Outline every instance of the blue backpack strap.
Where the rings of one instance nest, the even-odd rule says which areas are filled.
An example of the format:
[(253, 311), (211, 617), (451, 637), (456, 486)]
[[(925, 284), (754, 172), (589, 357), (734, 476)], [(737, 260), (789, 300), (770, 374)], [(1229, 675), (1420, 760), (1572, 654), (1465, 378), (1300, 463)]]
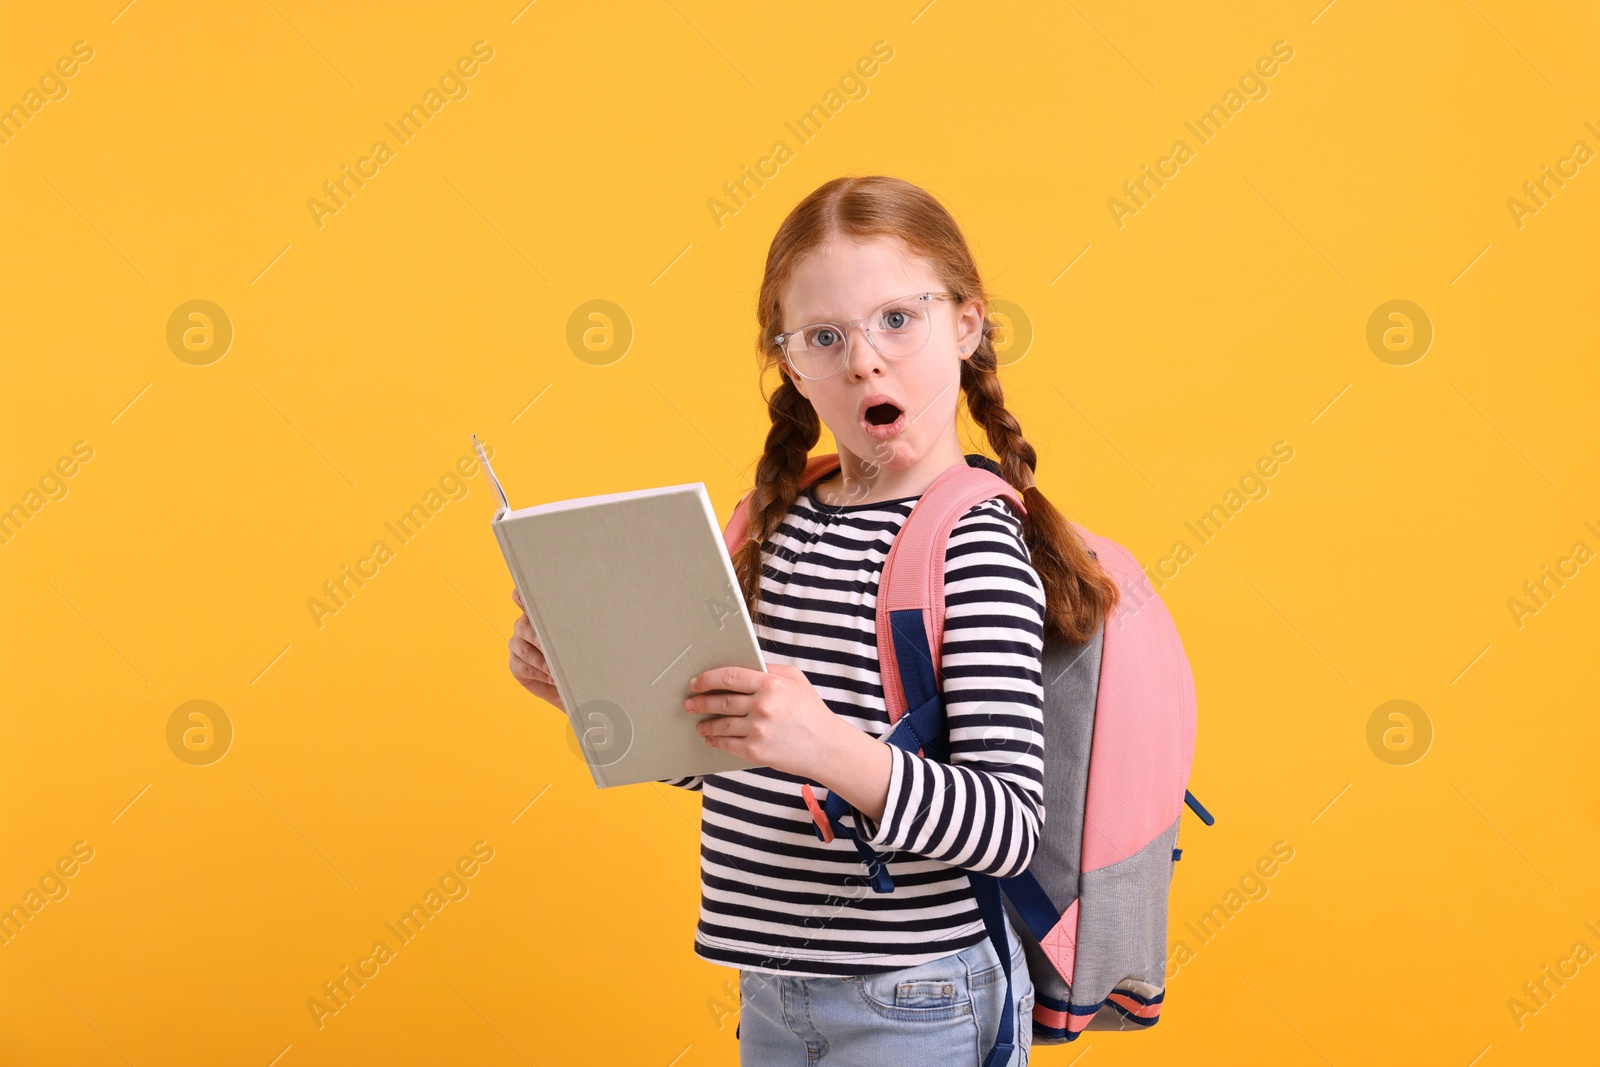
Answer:
[[(834, 835), (848, 839), (854, 844), (863, 861), (874, 891), (880, 893), (893, 892), (894, 885), (885, 864), (877, 852), (850, 829), (840, 818), (845, 814), (856, 810), (835, 792), (830, 791), (829, 795), (822, 805), (825, 816), (829, 821)], [(813, 829), (819, 838), (823, 837), (821, 828), (815, 825)]]
[(1063, 914), (1055, 905), (1041, 883), (1031, 870), (1025, 870), (1014, 876), (1000, 881), (1001, 889), (1036, 941), (1043, 941), (1060, 922)]
[[(890, 627), (908, 708), (913, 709), (899, 719), (889, 738), (897, 746), (915, 752), (914, 745), (923, 748), (927, 757), (948, 761), (948, 740), (944, 706), (933, 668), (925, 623), (919, 610), (898, 610), (890, 613)], [(967, 871), (985, 926), (1006, 978), (1006, 994), (996, 1042), (983, 1060), (983, 1067), (1009, 1064), (1016, 1046), (1015, 1019), (1011, 957), (999, 881), (993, 877)]]
[[(890, 610), (889, 626), (907, 710), (884, 739), (902, 749), (947, 763), (949, 756), (945, 708), (933, 666), (926, 625), (920, 609)], [(1017, 1047), (1011, 953), (1007, 935), (1008, 924), (1001, 901), (1001, 882), (992, 876), (967, 871), (990, 941), (1005, 973), (1006, 993), (995, 1044), (983, 1059), (983, 1067), (1002, 1067), (1010, 1061)], [(886, 868), (874, 850), (844, 826), (839, 817), (854, 809), (831, 791), (822, 808), (835, 833), (850, 837), (864, 858), (876, 892), (891, 892), (894, 886)], [(1007, 880), (1007, 892), (1027, 901), (1021, 912), (1027, 925), (1046, 921), (1051, 904), (1031, 872)], [(982, 467), (999, 477), (998, 464), (974, 453), (965, 457), (969, 465)], [(880, 578), (880, 597), (885, 586)], [(820, 825), (815, 831), (823, 837)]]
[(991, 876), (968, 871), (968, 878), (973, 887), (980, 912), (984, 920), (987, 933), (1005, 975), (1005, 997), (995, 1043), (983, 1060), (983, 1067), (1003, 1067), (1011, 1061), (1018, 1036), (1015, 1032), (1015, 1004), (1013, 996), (1013, 978), (1011, 970), (1011, 953), (1006, 932), (1007, 922), (1002, 906), (999, 880)]
[[(919, 612), (907, 610), (891, 614), (891, 626), (899, 662), (906, 666), (902, 671), (902, 681), (912, 710), (901, 716), (884, 740), (907, 751), (943, 761), (948, 759), (948, 744), (943, 701), (934, 678), (926, 631)], [(831, 791), (822, 806), (834, 834), (851, 840), (861, 855), (875, 891), (881, 893), (893, 892), (894, 884), (880, 856), (843, 823), (841, 816), (856, 810), (836, 793)], [(822, 838), (821, 826), (815, 826), (813, 831)]]

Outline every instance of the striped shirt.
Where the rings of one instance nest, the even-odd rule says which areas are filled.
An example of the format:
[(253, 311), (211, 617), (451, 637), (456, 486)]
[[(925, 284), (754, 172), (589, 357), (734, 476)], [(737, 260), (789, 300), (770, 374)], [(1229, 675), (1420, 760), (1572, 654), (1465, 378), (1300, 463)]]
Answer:
[[(972, 506), (952, 529), (946, 555), (946, 621), (940, 660), (950, 746), (949, 762), (940, 762), (888, 745), (892, 758), (887, 802), (880, 825), (861, 815), (861, 836), (884, 859), (896, 889), (885, 895), (872, 890), (856, 846), (842, 836), (823, 844), (800, 791), (806, 779), (766, 767), (661, 781), (702, 792), (701, 905), (694, 951), (711, 962), (762, 972), (814, 977), (876, 973), (931, 961), (971, 946), (987, 935), (965, 870), (1007, 878), (1028, 867), (1043, 819), (1043, 629), (1045, 596), (1016, 517), (1001, 497)], [(886, 554), (918, 496), (861, 505), (827, 506), (807, 487), (764, 546), (757, 635), (766, 661), (800, 668), (832, 711), (874, 737), (890, 732), (876, 646), (876, 592)], [(825, 802), (829, 790), (813, 782), (816, 800)], [(853, 811), (842, 818), (855, 830)]]

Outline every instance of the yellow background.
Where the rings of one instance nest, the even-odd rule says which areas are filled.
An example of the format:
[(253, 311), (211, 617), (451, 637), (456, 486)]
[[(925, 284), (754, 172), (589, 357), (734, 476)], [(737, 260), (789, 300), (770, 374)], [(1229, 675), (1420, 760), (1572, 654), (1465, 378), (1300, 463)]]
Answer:
[[(734, 973), (694, 957), (699, 797), (660, 786), (596, 791), (559, 715), (507, 675), (511, 583), (488, 526), (492, 498), (480, 475), (319, 629), (306, 605), (484, 437), (514, 503), (702, 480), (724, 518), (749, 480), (767, 425), (753, 368), (754, 297), (770, 236), (797, 199), (839, 173), (891, 173), (925, 185), (958, 217), (996, 294), (1023, 309), (1035, 339), (1002, 375), (1052, 500), (1151, 565), (1278, 440), (1295, 458), (1163, 587), (1196, 673), (1200, 712), (1193, 790), (1218, 816), (1210, 829), (1186, 814), (1172, 896), (1173, 942), (1281, 840), (1295, 855), (1171, 980), (1160, 1026), (1036, 1050), (1037, 1063), (1323, 1063), (1552, 1064), (1593, 1054), (1600, 958), (1518, 1023), (1506, 1003), (1581, 942), (1600, 953), (1596, 702), (1600, 564), (1589, 563), (1519, 628), (1506, 603), (1600, 525), (1594, 418), (1600, 163), (1592, 162), (1519, 228), (1506, 203), (1600, 125), (1593, 5), (1472, 0), (1212, 5), (730, 5), (678, 0), (609, 7), (551, 1), (358, 7), (290, 1), (8, 4), (0, 32), (0, 105), (18, 102), (79, 39), (95, 54), (0, 152), (0, 507), (20, 502), (79, 440), (94, 454), (0, 551), (4, 695), (0, 771), (0, 905), (20, 901), (78, 840), (95, 854), (0, 954), (0, 1061), (7, 1064), (736, 1063)], [(307, 1004), (479, 840), (495, 851), (456, 900), (319, 1029)], [(495, 56), (320, 229), (306, 205), (480, 39)], [(1436, 334), (1423, 359), (1394, 367), (1366, 346), (1368, 316), (1394, 298), (1423, 307)], [(168, 718), (191, 699), (222, 707), (236, 734), (220, 762), (191, 767), (167, 747)], [(235, 334), (223, 359), (196, 367), (167, 347), (168, 317), (195, 298), (224, 308)], [(1434, 739), (1420, 761), (1386, 764), (1366, 741), (1374, 709), (1399, 698), (1423, 708)], [(1184, 130), (1279, 40), (1295, 53), (1209, 145)], [(597, 298), (620, 306), (635, 332), (627, 353), (580, 360), (566, 340), (573, 310)], [(878, 40), (894, 54), (806, 145), (783, 125), (818, 103)], [(1120, 229), (1106, 203), (1182, 137), (1196, 156)], [(706, 204), (782, 138), (794, 156), (720, 228)]]

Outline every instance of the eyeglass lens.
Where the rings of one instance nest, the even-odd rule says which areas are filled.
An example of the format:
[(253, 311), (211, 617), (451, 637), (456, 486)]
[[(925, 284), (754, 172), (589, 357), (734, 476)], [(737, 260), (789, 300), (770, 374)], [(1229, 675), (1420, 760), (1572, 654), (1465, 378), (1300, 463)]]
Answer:
[[(914, 355), (924, 347), (930, 335), (930, 323), (925, 301), (912, 297), (888, 302), (861, 321), (875, 346), (884, 356), (892, 358)], [(794, 332), (785, 339), (786, 354), (798, 373), (807, 378), (828, 377), (842, 367), (846, 361), (851, 340), (848, 328), (841, 324), (824, 322), (809, 325)]]

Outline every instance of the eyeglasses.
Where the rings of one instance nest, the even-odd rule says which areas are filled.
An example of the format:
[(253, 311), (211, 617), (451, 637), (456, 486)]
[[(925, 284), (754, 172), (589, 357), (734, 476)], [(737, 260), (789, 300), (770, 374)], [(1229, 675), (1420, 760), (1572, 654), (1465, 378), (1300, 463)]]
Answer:
[(794, 373), (809, 380), (825, 379), (839, 372), (849, 359), (849, 327), (860, 325), (873, 348), (887, 358), (903, 358), (917, 354), (925, 348), (931, 334), (930, 303), (935, 300), (955, 300), (955, 293), (933, 292), (896, 298), (885, 303), (868, 315), (848, 322), (818, 322), (778, 335), (774, 339)]

